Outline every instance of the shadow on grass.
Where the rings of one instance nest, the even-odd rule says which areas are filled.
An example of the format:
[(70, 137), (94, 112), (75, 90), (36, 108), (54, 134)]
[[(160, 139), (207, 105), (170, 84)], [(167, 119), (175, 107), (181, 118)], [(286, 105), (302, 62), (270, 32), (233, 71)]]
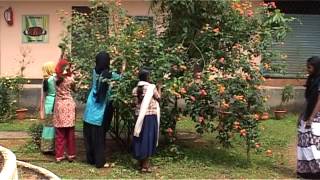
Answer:
[[(152, 177), (159, 172), (166, 174), (167, 173), (173, 173), (165, 166), (176, 167), (176, 171), (183, 169), (186, 174), (191, 173), (192, 177), (197, 177), (198, 174), (192, 172), (193, 168), (197, 168), (199, 171), (206, 172), (202, 178), (206, 178), (211, 177), (210, 170), (216, 170), (216, 172), (212, 172), (212, 174), (224, 174), (225, 172), (230, 173), (225, 176), (227, 178), (240, 177), (244, 174), (246, 178), (254, 177), (267, 178), (263, 175), (270, 175), (270, 177), (290, 177), (295, 178), (294, 173), (292, 168), (288, 167), (284, 164), (281, 165), (276, 157), (274, 158), (267, 157), (263, 154), (257, 154), (252, 152), (252, 156), (251, 163), (248, 162), (245, 152), (239, 146), (231, 149), (224, 149), (220, 145), (213, 141), (199, 141), (182, 141), (177, 143), (179, 152), (184, 154), (179, 158), (174, 157), (174, 153), (170, 153), (170, 149), (168, 152), (168, 147), (160, 146), (156, 155), (151, 158), (152, 163), (156, 167), (156, 171), (152, 174), (150, 174), (146, 177)], [(123, 176), (124, 171), (129, 173), (125, 177), (131, 177), (133, 176), (140, 177), (137, 170), (136, 162), (129, 153), (113, 153), (112, 160), (117, 163), (117, 166), (121, 168), (114, 172), (115, 177)], [(237, 174), (237, 171), (241, 171), (242, 174)], [(260, 176), (260, 170), (262, 173)], [(249, 174), (253, 172), (253, 175)], [(176, 165), (169, 166), (173, 164)]]
[(234, 149), (229, 148), (228, 150), (224, 148), (219, 144), (213, 141), (205, 142), (202, 141), (198, 142), (179, 142), (180, 147), (182, 148), (184, 152), (187, 159), (192, 161), (201, 163), (206, 165), (209, 166), (215, 165), (216, 166), (225, 166), (231, 168), (235, 167), (240, 168), (246, 168), (250, 167), (250, 163), (247, 160), (246, 156), (240, 153), (235, 152)]
[[(177, 141), (178, 149), (171, 151), (169, 146), (160, 146), (156, 155), (151, 158), (152, 163), (156, 168), (154, 172), (149, 174), (140, 174), (137, 168), (136, 162), (128, 152), (122, 151), (123, 147), (119, 147), (119, 145), (107, 139), (106, 155), (108, 162), (116, 162), (116, 167), (108, 170), (95, 170), (93, 166), (86, 165), (84, 144), (83, 139), (77, 139), (77, 163), (72, 165), (66, 163), (56, 166), (54, 163), (54, 156), (42, 156), (43, 161), (48, 161), (48, 167), (57, 172), (63, 171), (64, 168), (77, 170), (85, 176), (99, 177), (122, 178), (161, 178), (156, 174), (160, 174), (168, 178), (214, 178), (214, 175), (222, 175), (227, 174), (225, 178), (269, 178), (290, 177), (294, 178), (294, 173), (293, 168), (288, 167), (281, 158), (277, 157), (271, 158), (265, 156), (263, 152), (262, 154), (251, 153), (252, 157), (251, 163), (247, 163), (246, 155), (243, 148), (240, 143), (236, 144), (234, 148), (228, 149), (224, 149), (220, 144), (215, 141), (213, 136), (208, 137), (181, 140)], [(272, 144), (281, 149), (285, 149), (285, 146), (281, 146), (273, 143), (288, 141), (288, 139), (281, 140), (283, 136), (288, 137), (290, 134), (279, 136), (280, 129), (291, 127), (286, 124), (292, 122), (277, 122), (278, 126), (274, 126), (274, 122), (270, 121), (265, 123), (266, 129), (271, 129), (266, 140), (270, 144)], [(25, 157), (35, 162), (42, 163), (37, 156), (38, 154), (34, 154), (34, 156)], [(62, 177), (79, 177), (77, 174), (66, 172)], [(78, 168), (90, 168), (86, 171), (82, 171)], [(181, 153), (178, 157), (174, 156), (176, 152)], [(282, 127), (278, 125), (283, 124)], [(181, 174), (185, 174), (183, 177)]]
[[(266, 159), (266, 157), (260, 158), (252, 152), (252, 163), (248, 163), (247, 158), (241, 147), (226, 149), (222, 148), (221, 145), (214, 141), (203, 140), (203, 138), (198, 138), (193, 140), (181, 141), (177, 141), (177, 149), (173, 148), (172, 152), (170, 147), (162, 145), (157, 149), (157, 153), (151, 158), (152, 163), (156, 169), (154, 173), (146, 175), (149, 177), (154, 177), (158, 174), (170, 174), (172, 175), (166, 178), (192, 178), (196, 177), (201, 178), (210, 178), (216, 175), (224, 174), (227, 171), (232, 174), (224, 176), (227, 178), (241, 177), (235, 172), (240, 169), (245, 172), (249, 169), (253, 167), (256, 169), (257, 165), (263, 169), (268, 169), (270, 173), (275, 167), (273, 163), (270, 159)], [(116, 162), (118, 168), (113, 170), (113, 176), (122, 178), (127, 177), (141, 177), (137, 169), (137, 163), (129, 153), (113, 151), (111, 161)], [(196, 167), (200, 171), (206, 171), (207, 174), (192, 173)], [(181, 176), (181, 174), (175, 174), (171, 171), (180, 171), (182, 168), (186, 176)], [(286, 172), (283, 176), (287, 176)], [(171, 168), (177, 168), (175, 169), (169, 169)], [(237, 174), (233, 175), (233, 173)]]
[[(42, 164), (49, 169), (65, 178), (72, 178), (79, 177), (80, 173), (84, 177), (92, 177), (101, 178), (105, 177), (114, 178), (160, 178), (157, 174), (163, 175), (167, 178), (210, 178), (228, 173), (225, 178), (239, 178), (240, 176), (236, 171), (242, 171), (245, 178), (256, 177), (264, 178), (260, 176), (248, 174), (251, 172), (250, 168), (252, 168), (256, 175), (260, 171), (265, 171), (277, 173), (282, 177), (292, 177), (292, 170), (283, 166), (277, 166), (272, 158), (260, 157), (257, 155), (252, 155), (252, 164), (247, 163), (245, 154), (238, 149), (223, 149), (213, 142), (178, 142), (178, 151), (184, 154), (181, 158), (175, 158), (172, 153), (169, 152), (169, 147), (160, 146), (156, 155), (151, 158), (152, 163), (156, 168), (153, 173), (147, 174), (142, 174), (138, 171), (136, 162), (128, 152), (120, 151), (116, 144), (108, 142), (108, 145), (106, 155), (108, 162), (115, 162), (115, 167), (107, 170), (103, 169), (98, 170), (91, 166), (86, 164), (85, 159), (85, 151), (82, 141), (78, 141), (78, 150), (76, 163), (68, 164), (70, 163), (54, 164), (54, 155), (41, 155), (41, 153), (30, 153), (27, 158), (24, 154), (23, 157), (24, 160), (33, 162), (36, 164)], [(196, 167), (200, 172), (193, 172)], [(84, 168), (89, 169), (84, 171), (78, 170)], [(78, 174), (71, 173), (75, 171), (79, 171)], [(269, 177), (279, 177), (278, 175), (272, 176)], [(180, 172), (177, 174), (173, 173), (175, 172)], [(68, 171), (63, 170), (68, 168)], [(207, 173), (202, 175), (201, 173)], [(185, 174), (184, 176), (180, 174)]]

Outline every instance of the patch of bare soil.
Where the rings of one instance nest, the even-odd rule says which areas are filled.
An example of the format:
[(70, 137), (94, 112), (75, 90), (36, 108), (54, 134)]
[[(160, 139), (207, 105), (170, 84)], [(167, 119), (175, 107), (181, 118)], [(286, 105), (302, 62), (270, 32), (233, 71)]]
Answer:
[(288, 158), (289, 156), (288, 164), (291, 169), (295, 170), (296, 168), (297, 161), (296, 148), (297, 145), (296, 142), (293, 142), (293, 143), (289, 145), (288, 152)]
[(2, 168), (4, 164), (4, 159), (2, 154), (0, 152), (0, 173), (2, 169)]
[(192, 132), (178, 132), (177, 135), (177, 139), (179, 140), (183, 140), (181, 141), (186, 140), (188, 141), (193, 140), (198, 140), (200, 137), (200, 135), (196, 133)]
[(284, 149), (281, 153), (283, 159), (279, 161), (276, 167), (275, 171), (276, 171), (282, 174), (284, 176), (281, 178), (296, 178), (296, 165), (297, 161), (296, 150), (296, 140), (294, 140), (288, 147), (285, 151)]
[(20, 147), (21, 145), (26, 143), (27, 141), (27, 139), (1, 139), (0, 141), (0, 145), (9, 149), (16, 149)]
[(43, 175), (28, 168), (22, 167), (21, 168), (19, 165), (18, 170), (19, 179), (37, 180), (39, 179), (44, 180), (49, 180), (49, 178)]

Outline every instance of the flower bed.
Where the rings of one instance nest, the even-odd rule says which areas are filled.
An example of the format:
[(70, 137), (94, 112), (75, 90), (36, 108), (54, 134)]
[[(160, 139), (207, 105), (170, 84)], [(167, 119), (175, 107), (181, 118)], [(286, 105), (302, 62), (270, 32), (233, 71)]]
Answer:
[(56, 180), (60, 180), (60, 178), (48, 170), (38, 166), (33, 165), (29, 163), (21, 161), (17, 161), (19, 176), (20, 179), (47, 179)]
[[(16, 156), (8, 149), (1, 146), (0, 147), (0, 179), (46, 179), (59, 180), (60, 178), (51, 172), (45, 169), (25, 162), (19, 161), (16, 160)], [(18, 170), (17, 168), (18, 165)]]
[(18, 171), (19, 179), (25, 179), (32, 180), (41, 179), (46, 180), (51, 179), (46, 176), (37, 172), (36, 172), (31, 169), (25, 167), (19, 166), (18, 167)]

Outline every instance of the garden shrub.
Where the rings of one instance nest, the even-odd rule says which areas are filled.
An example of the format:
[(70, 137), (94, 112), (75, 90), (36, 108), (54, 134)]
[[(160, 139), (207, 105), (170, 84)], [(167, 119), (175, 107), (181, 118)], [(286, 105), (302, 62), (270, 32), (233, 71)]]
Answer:
[(188, 60), (186, 58), (187, 69), (193, 69), (197, 67), (196, 71), (183, 76), (188, 76), (175, 91), (187, 101), (187, 112), (197, 124), (196, 129), (200, 133), (217, 131), (217, 139), (226, 147), (231, 146), (235, 135), (240, 135), (245, 142), (248, 158), (251, 148), (259, 147), (259, 116), (265, 109), (265, 102), (268, 98), (262, 95), (261, 86), (264, 82), (263, 71), (282, 71), (274, 60), (280, 60), (281, 55), (273, 50), (274, 45), (282, 43), (289, 29), (288, 23), (294, 19), (286, 17), (278, 10), (273, 2), (260, 4), (253, 7), (250, 1), (200, 1), (194, 0), (184, 1), (174, 0), (170, 1), (162, 0), (156, 0), (155, 6), (164, 22), (161, 27), (165, 30), (162, 34), (166, 47), (172, 47), (179, 45), (187, 49)]
[(41, 141), (41, 137), (43, 128), (43, 124), (40, 122), (38, 123), (34, 123), (29, 127), (29, 131), (28, 132), (32, 139), (31, 138), (31, 143), (35, 145), (36, 145), (37, 148), (40, 149)]
[(6, 121), (12, 118), (14, 114), (14, 110), (16, 109), (18, 95), (22, 88), (22, 85), (25, 81), (25, 79), (19, 76), (15, 76), (17, 77), (0, 77), (0, 122)]
[[(121, 139), (130, 137), (134, 126), (133, 104), (131, 92), (137, 81), (137, 74), (140, 67), (145, 66), (152, 69), (152, 81), (156, 83), (162, 80), (163, 89), (161, 104), (161, 131), (167, 135), (172, 142), (176, 131), (176, 122), (182, 114), (190, 116), (197, 124), (195, 128), (199, 133), (210, 132), (217, 132), (217, 138), (225, 147), (230, 147), (234, 136), (239, 135), (243, 138), (249, 159), (250, 150), (259, 144), (259, 115), (263, 112), (266, 99), (261, 92), (261, 86), (264, 82), (263, 71), (268, 70), (281, 71), (273, 62), (279, 56), (271, 50), (275, 43), (281, 44), (289, 28), (287, 24), (293, 19), (286, 17), (277, 9), (273, 3), (261, 4), (261, 7), (253, 8), (250, 1), (206, 1), (190, 0), (186, 1), (176, 0), (169, 1), (163, 0), (154, 0), (154, 6), (155, 13), (161, 23), (156, 25), (164, 30), (160, 35), (154, 27), (141, 24), (126, 16), (120, 1), (107, 1), (93, 0), (90, 5), (91, 13), (87, 14), (81, 14), (74, 12), (71, 20), (62, 15), (61, 21), (66, 25), (68, 32), (64, 33), (63, 42), (68, 47), (72, 46), (72, 50), (69, 50), (71, 61), (75, 63), (80, 73), (78, 84), (78, 98), (84, 102), (86, 101), (86, 93), (89, 88), (95, 56), (99, 50), (107, 50), (112, 56), (112, 69), (117, 70), (127, 67), (121, 81), (113, 83), (113, 100), (116, 111), (112, 130), (114, 137)], [(186, 102), (186, 109), (183, 111), (177, 107), (179, 98)], [(256, 60), (261, 56), (261, 61)]]
[[(132, 90), (138, 81), (137, 76), (139, 69), (143, 66), (150, 68), (152, 71), (152, 79), (154, 83), (164, 78), (163, 83), (164, 89), (162, 96), (161, 106), (165, 108), (162, 109), (162, 117), (161, 128), (162, 132), (167, 132), (168, 127), (175, 127), (174, 123), (171, 119), (172, 116), (178, 116), (177, 105), (177, 98), (173, 96), (170, 87), (177, 86), (175, 82), (182, 78), (184, 73), (183, 52), (178, 48), (164, 48), (163, 40), (157, 37), (155, 29), (147, 23), (141, 23), (136, 21), (132, 18), (127, 17), (120, 6), (115, 2), (110, 2), (107, 4), (101, 1), (91, 1), (91, 14), (81, 14), (74, 12), (71, 21), (65, 17), (62, 17), (62, 21), (66, 24), (68, 31), (62, 42), (68, 45), (72, 44), (72, 50), (68, 52), (71, 56), (71, 61), (75, 63), (80, 73), (79, 80), (77, 85), (78, 89), (77, 96), (82, 102), (86, 102), (86, 95), (91, 81), (92, 69), (94, 66), (95, 56), (99, 51), (104, 50), (108, 51), (112, 57), (112, 70), (119, 71), (124, 65), (126, 69), (122, 76), (121, 82), (112, 82), (113, 86), (113, 103), (116, 108), (110, 135), (126, 145), (128, 145), (131, 136), (135, 121), (133, 111), (133, 98), (131, 94)], [(109, 12), (108, 26), (102, 17), (106, 17), (105, 12)], [(171, 64), (178, 65), (179, 70), (174, 69)], [(107, 27), (110, 32), (105, 32)], [(165, 77), (172, 76), (169, 78)]]
[(7, 88), (1, 87), (0, 90), (0, 117), (1, 121), (3, 121), (9, 118), (12, 113), (11, 113), (13, 109), (12, 106), (13, 103), (12, 102), (10, 99), (10, 97), (9, 90)]

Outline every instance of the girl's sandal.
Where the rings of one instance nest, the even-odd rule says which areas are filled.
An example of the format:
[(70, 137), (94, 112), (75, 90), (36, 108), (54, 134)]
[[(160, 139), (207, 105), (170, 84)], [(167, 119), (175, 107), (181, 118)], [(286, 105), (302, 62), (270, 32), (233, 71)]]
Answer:
[(70, 163), (75, 161), (75, 156), (70, 156), (68, 157), (67, 158), (68, 162), (70, 162)]
[(105, 163), (103, 167), (106, 168), (111, 168), (115, 166), (115, 163), (110, 163), (112, 164), (106, 163)]
[(103, 167), (106, 168), (110, 168), (112, 166), (108, 163), (105, 163)]
[(145, 167), (141, 168), (140, 172), (141, 170), (141, 173), (147, 173), (148, 172), (148, 168), (143, 168)]
[(141, 171), (141, 173), (152, 173), (152, 172), (151, 168), (142, 168)]
[(152, 173), (152, 170), (149, 166), (147, 169), (147, 173)]
[(57, 158), (56, 159), (56, 163), (59, 163), (66, 159), (66, 157), (64, 155), (63, 157)]

